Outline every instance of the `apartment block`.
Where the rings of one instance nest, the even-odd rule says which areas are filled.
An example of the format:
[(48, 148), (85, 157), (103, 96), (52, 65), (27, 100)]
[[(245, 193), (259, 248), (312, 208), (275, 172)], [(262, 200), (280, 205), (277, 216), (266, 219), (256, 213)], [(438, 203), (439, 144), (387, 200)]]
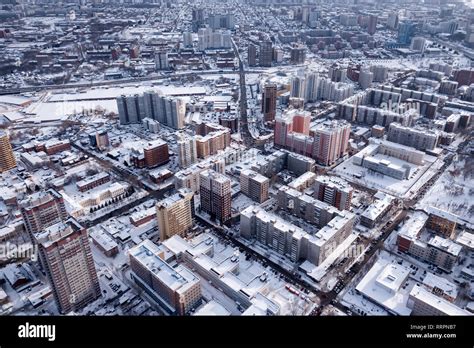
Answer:
[(255, 201), (261, 203), (265, 201), (269, 198), (269, 186), (270, 180), (264, 176), (256, 172), (249, 169), (241, 170), (240, 178), (240, 182), (241, 192)]
[(231, 180), (224, 175), (211, 170), (207, 170), (200, 173), (200, 194), (201, 210), (209, 214), (211, 218), (216, 219), (222, 223), (223, 223), (230, 219), (231, 215)]
[(156, 211), (160, 236), (160, 240), (163, 241), (176, 234), (184, 236), (188, 230), (193, 226), (194, 204), (193, 193), (188, 190), (181, 190), (179, 192), (158, 202), (156, 206)]
[(133, 280), (169, 313), (175, 315), (185, 315), (193, 308), (200, 304), (202, 299), (200, 280), (196, 275), (183, 265), (173, 267), (163, 259), (165, 254), (154, 243), (149, 240), (144, 240), (143, 242), (134, 247), (129, 250), (130, 264)]
[(34, 238), (39, 247), (40, 256), (46, 273), (51, 285), (56, 303), (61, 313), (67, 313), (81, 309), (101, 296), (101, 291), (86, 229), (80, 225), (77, 221), (71, 218), (65, 221), (50, 226), (35, 234)]

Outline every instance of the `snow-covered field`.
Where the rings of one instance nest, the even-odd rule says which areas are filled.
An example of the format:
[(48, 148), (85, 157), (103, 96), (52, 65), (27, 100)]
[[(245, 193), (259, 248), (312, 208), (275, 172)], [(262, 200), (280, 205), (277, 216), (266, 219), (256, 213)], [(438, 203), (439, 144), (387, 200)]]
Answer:
[(374, 157), (380, 160), (388, 160), (392, 163), (401, 166), (406, 166), (410, 167), (410, 175), (407, 179), (401, 180), (376, 172), (355, 164), (352, 157), (349, 158), (334, 168), (332, 172), (345, 179), (352, 182), (399, 197), (408, 197), (416, 193), (422, 185), (428, 181), (439, 169), (444, 164), (441, 160), (435, 157), (427, 155), (424, 156), (424, 164), (418, 165), (390, 156), (380, 154), (376, 154)]
[(436, 182), (430, 190), (419, 204), (419, 208), (423, 209), (432, 206), (436, 207), (454, 214), (458, 216), (467, 223), (473, 224), (474, 210), (474, 159), (466, 156), (452, 163)]

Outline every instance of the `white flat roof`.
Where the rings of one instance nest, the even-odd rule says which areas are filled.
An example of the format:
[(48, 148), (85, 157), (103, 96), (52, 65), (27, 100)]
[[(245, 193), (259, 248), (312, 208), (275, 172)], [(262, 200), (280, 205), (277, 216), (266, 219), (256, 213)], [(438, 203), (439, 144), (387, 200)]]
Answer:
[(432, 288), (436, 287), (440, 289), (446, 294), (454, 298), (456, 298), (458, 293), (456, 284), (455, 284), (444, 278), (438, 276), (432, 273), (427, 273), (425, 277), (422, 281), (424, 285), (429, 286), (427, 287)]
[(393, 264), (384, 259), (379, 259), (359, 283), (356, 288), (356, 290), (379, 305), (388, 310), (399, 315), (410, 315), (411, 311), (407, 306), (408, 297), (408, 293), (399, 290), (400, 287), (406, 279), (410, 271), (405, 267), (397, 264)]
[(473, 315), (468, 312), (458, 307), (452, 303), (442, 298), (435, 295), (419, 285), (415, 285), (410, 293), (410, 296), (437, 309), (441, 311), (447, 315)]
[(213, 315), (224, 316), (228, 316), (232, 314), (220, 304), (216, 300), (212, 300), (206, 304), (201, 308), (195, 312), (194, 316), (206, 316)]

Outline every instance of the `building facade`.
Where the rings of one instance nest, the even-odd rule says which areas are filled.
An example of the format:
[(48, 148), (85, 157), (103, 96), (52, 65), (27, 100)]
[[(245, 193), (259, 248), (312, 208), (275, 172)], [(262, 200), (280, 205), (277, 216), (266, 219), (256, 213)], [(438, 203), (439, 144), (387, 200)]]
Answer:
[(47, 227), (41, 232), (35, 234), (35, 239), (39, 247), (40, 256), (46, 273), (51, 285), (56, 303), (61, 313), (65, 314), (73, 311), (77, 311), (101, 296), (101, 291), (89, 242), (87, 230), (83, 227), (75, 220), (71, 218), (66, 221)]
[(157, 203), (156, 208), (156, 212), (158, 221), (158, 225), (160, 233), (160, 240), (163, 241), (176, 234), (183, 236), (193, 226), (194, 204), (193, 193), (188, 190), (181, 190), (181, 191)]

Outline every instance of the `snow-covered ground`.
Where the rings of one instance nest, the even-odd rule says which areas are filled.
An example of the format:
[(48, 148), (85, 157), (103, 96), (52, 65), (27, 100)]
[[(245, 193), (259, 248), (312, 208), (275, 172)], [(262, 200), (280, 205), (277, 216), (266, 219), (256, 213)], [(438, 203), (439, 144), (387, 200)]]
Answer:
[[(400, 180), (380, 173), (374, 173), (364, 167), (354, 164), (351, 157), (333, 169), (333, 173), (337, 174), (347, 180), (364, 186), (370, 188), (382, 191), (399, 197), (410, 196), (415, 193), (418, 189), (422, 185), (433, 176), (443, 163), (440, 159), (425, 155), (425, 164), (418, 166), (396, 158), (377, 154), (375, 157), (379, 159), (386, 159), (398, 165), (406, 165), (411, 167), (411, 174), (409, 178), (404, 180)], [(355, 178), (356, 173), (362, 176), (359, 178)]]
[(474, 214), (474, 173), (473, 169), (474, 163), (474, 159), (466, 156), (452, 163), (436, 182), (419, 203), (418, 208), (423, 209), (432, 206), (447, 211), (456, 215), (467, 223), (472, 225)]

